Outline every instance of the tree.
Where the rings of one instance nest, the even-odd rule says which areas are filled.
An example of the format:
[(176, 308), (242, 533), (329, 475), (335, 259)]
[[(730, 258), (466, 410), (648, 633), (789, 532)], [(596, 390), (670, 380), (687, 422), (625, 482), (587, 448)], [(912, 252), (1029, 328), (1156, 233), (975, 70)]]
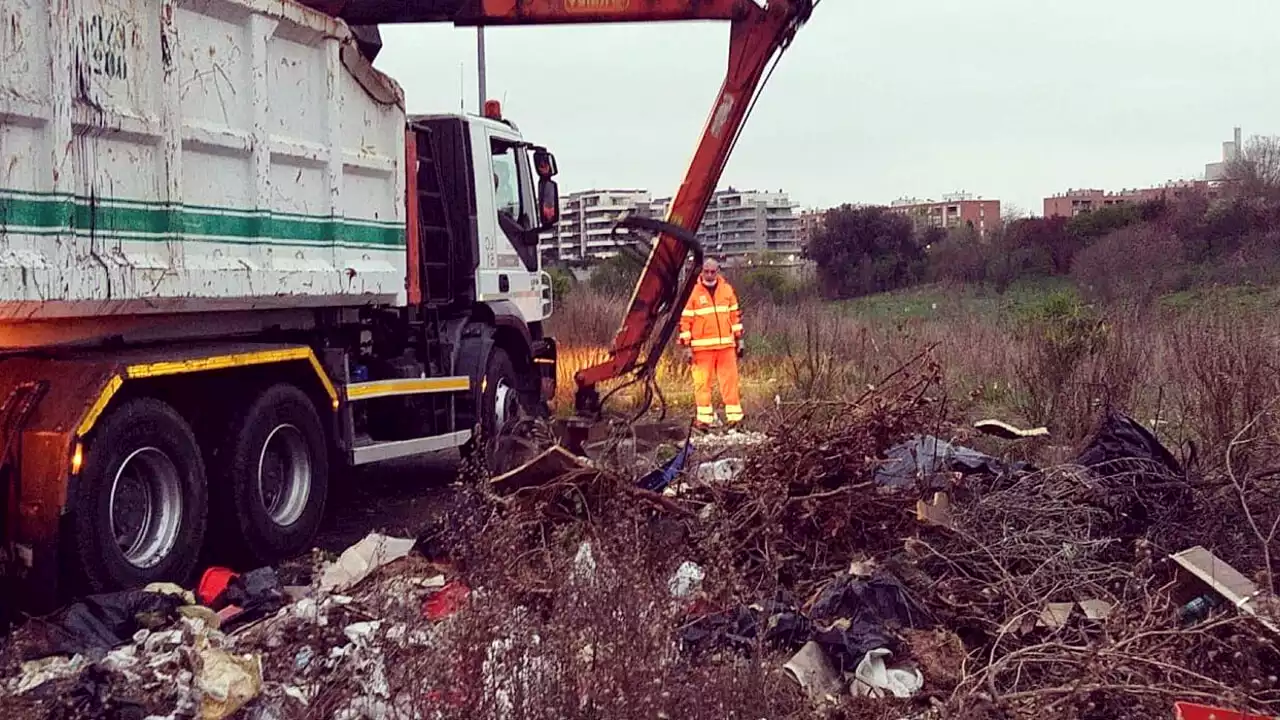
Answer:
[(815, 263), (823, 290), (830, 297), (845, 298), (896, 289), (918, 281), (923, 273), (925, 258), (923, 247), (916, 240), (911, 222), (908, 218), (882, 207), (856, 207), (845, 205), (827, 212), (821, 228), (810, 238), (804, 254)]
[(1234, 160), (1227, 163), (1225, 175), (1233, 194), (1239, 197), (1275, 200), (1280, 199), (1280, 136), (1252, 136)]

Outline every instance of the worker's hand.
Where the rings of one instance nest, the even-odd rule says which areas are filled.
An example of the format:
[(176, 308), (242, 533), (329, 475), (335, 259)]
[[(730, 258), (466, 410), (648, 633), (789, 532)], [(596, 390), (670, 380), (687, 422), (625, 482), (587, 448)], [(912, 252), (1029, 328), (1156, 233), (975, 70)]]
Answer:
[(738, 338), (736, 346), (736, 354), (738, 358), (742, 358), (745, 353), (745, 343), (742, 338)]
[(680, 355), (681, 359), (685, 364), (692, 365), (693, 363), (693, 353), (691, 347), (687, 346), (681, 346)]

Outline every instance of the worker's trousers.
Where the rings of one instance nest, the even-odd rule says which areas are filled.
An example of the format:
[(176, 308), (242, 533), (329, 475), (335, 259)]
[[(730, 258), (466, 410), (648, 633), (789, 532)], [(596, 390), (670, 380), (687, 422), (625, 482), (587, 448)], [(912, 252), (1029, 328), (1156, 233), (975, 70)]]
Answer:
[(717, 380), (721, 397), (725, 406), (725, 420), (730, 423), (740, 422), (743, 418), (743, 409), (741, 405), (736, 349), (732, 347), (693, 351), (692, 375), (694, 384), (697, 422), (711, 424), (715, 419), (711, 382), (714, 376)]

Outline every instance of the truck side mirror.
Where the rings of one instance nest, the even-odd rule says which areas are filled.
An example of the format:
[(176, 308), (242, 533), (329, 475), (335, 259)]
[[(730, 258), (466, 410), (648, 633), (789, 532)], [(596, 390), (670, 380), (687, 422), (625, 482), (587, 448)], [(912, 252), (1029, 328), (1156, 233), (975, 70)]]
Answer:
[(535, 170), (539, 178), (544, 179), (548, 179), (553, 177), (558, 173), (558, 169), (554, 155), (544, 148), (539, 147), (534, 149), (533, 156)]
[(558, 224), (560, 217), (558, 186), (554, 180), (544, 176), (539, 183), (539, 202), (540, 230), (547, 230), (553, 228)]

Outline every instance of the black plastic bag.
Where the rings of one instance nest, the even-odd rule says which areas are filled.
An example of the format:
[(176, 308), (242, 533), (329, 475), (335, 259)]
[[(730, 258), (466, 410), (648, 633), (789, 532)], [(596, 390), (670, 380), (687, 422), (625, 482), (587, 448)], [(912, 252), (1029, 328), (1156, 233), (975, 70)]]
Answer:
[(931, 623), (927, 613), (912, 601), (899, 581), (887, 571), (878, 570), (869, 576), (842, 574), (822, 590), (808, 613), (817, 630), (813, 637), (842, 669), (852, 671), (868, 651), (885, 647), (897, 654), (900, 649), (893, 633), (894, 629), (921, 627)]
[(177, 608), (184, 604), (184, 599), (173, 595), (135, 590), (89, 596), (46, 619), (32, 620), (35, 642), (24, 646), (23, 659), (36, 659), (53, 655), (81, 654), (94, 660), (99, 659), (112, 649), (129, 642), (138, 629), (161, 627), (174, 621)]

